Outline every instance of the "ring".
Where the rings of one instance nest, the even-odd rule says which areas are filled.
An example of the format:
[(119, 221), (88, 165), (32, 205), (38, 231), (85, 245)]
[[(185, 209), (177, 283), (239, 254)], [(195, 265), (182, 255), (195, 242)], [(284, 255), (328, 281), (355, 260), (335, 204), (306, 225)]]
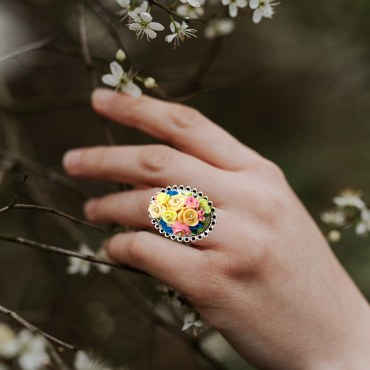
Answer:
[(202, 192), (198, 192), (195, 188), (174, 185), (163, 188), (152, 197), (148, 210), (151, 222), (160, 233), (172, 239), (181, 242), (195, 242), (206, 237), (213, 231), (216, 224), (217, 214), (212, 202)]

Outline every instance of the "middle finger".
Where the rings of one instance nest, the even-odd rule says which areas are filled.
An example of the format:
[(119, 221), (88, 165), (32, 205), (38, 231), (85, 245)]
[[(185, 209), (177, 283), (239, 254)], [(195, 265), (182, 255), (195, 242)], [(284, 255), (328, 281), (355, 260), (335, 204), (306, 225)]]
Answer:
[(129, 183), (137, 185), (157, 186), (164, 187), (174, 184), (190, 185), (204, 192), (212, 200), (221, 202), (222, 196), (227, 190), (226, 184), (219, 180), (228, 175), (224, 171), (214, 167), (196, 158), (163, 145), (148, 145), (143, 146), (99, 147), (73, 150), (66, 153), (63, 162), (68, 173), (73, 176)]

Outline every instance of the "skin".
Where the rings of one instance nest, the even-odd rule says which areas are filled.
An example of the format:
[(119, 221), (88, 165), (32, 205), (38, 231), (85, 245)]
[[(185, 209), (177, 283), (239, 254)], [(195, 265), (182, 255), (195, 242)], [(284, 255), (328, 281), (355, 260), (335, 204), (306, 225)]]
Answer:
[(175, 184), (189, 185), (203, 191), (213, 202), (218, 214), (218, 223), (213, 233), (191, 247), (169, 240), (155, 233), (141, 232), (116, 235), (106, 243), (106, 250), (112, 259), (142, 270), (184, 294), (197, 308), (204, 318), (212, 324), (243, 357), (261, 369), (362, 369), (370, 367), (370, 312), (369, 305), (337, 260), (317, 226), (288, 184), (281, 170), (274, 164), (246, 146), (194, 109), (144, 96), (136, 98), (99, 88), (92, 96), (92, 107), (100, 114), (126, 126), (134, 127), (176, 148), (163, 145), (128, 146), (83, 148), (67, 152), (62, 163), (70, 176), (129, 183), (137, 186), (134, 190), (123, 193), (110, 194), (100, 199), (90, 199), (85, 206), (85, 214), (89, 221), (100, 223), (120, 223), (142, 228), (153, 228), (147, 213), (151, 196), (162, 187)]

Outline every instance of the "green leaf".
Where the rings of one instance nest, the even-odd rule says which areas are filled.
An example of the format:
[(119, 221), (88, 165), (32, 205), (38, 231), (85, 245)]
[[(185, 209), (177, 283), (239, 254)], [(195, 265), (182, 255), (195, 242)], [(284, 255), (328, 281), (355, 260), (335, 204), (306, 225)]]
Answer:
[(188, 193), (187, 196), (191, 196), (192, 194), (193, 193)]
[(206, 225), (206, 221), (200, 221), (200, 223), (204, 225), (205, 223)]
[(211, 214), (206, 214), (205, 212), (204, 216), (207, 217)]
[(197, 234), (199, 233), (195, 230), (192, 230), (191, 232), (196, 235)]

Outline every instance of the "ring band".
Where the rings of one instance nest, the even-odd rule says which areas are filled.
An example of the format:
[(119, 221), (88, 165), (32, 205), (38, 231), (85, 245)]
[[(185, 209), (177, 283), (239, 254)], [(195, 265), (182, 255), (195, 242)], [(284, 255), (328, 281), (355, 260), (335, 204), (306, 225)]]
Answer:
[(201, 192), (194, 188), (174, 185), (163, 188), (152, 197), (148, 209), (151, 222), (160, 233), (172, 239), (181, 242), (195, 242), (208, 236), (214, 229), (217, 217), (216, 210), (212, 202)]

